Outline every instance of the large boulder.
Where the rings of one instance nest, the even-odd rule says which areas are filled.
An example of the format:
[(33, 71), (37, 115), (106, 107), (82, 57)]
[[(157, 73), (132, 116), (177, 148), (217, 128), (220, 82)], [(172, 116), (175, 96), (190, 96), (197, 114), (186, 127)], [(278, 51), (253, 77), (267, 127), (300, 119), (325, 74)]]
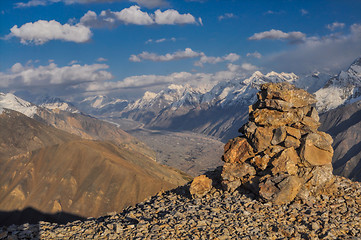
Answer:
[(212, 188), (212, 180), (205, 175), (201, 175), (199, 176), (194, 178), (190, 186), (190, 190), (189, 188), (190, 193), (193, 197), (200, 198), (206, 195)]

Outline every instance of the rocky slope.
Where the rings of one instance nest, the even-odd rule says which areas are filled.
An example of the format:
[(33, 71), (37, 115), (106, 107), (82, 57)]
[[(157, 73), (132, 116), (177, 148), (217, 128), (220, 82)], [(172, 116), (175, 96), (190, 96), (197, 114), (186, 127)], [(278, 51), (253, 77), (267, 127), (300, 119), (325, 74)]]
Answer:
[(361, 237), (361, 184), (341, 177), (336, 177), (337, 190), (335, 195), (329, 196), (323, 195), (318, 197), (314, 203), (294, 202), (288, 205), (275, 205), (258, 201), (251, 193), (244, 191), (236, 191), (231, 194), (215, 188), (206, 197), (198, 199), (191, 199), (187, 190), (187, 186), (159, 194), (142, 203), (127, 209), (120, 213), (99, 218), (93, 218), (82, 221), (77, 221), (62, 225), (43, 222), (36, 224), (27, 224), (0, 228), (0, 236), (4, 238), (17, 236), (21, 239), (29, 238), (52, 239), (183, 239), (302, 239), (357, 239)]
[(361, 101), (360, 101), (328, 111), (320, 116), (320, 120), (323, 124), (321, 125), (320, 129), (330, 134), (334, 138), (333, 146), (334, 150), (333, 165), (335, 174), (337, 174), (357, 181), (361, 181)]
[(3, 170), (0, 176), (0, 220), (1, 224), (9, 224), (9, 219), (13, 219), (17, 223), (22, 223), (37, 217), (33, 216), (25, 216), (30, 218), (21, 219), (16, 218), (19, 212), (29, 207), (48, 214), (62, 213), (54, 218), (60, 220), (68, 214), (81, 217), (98, 216), (114, 211), (119, 211), (124, 207), (137, 203), (161, 190), (170, 189), (187, 182), (190, 178), (181, 172), (155, 162), (154, 159), (125, 145), (98, 141), (84, 140), (79, 137), (44, 124), (15, 111), (4, 109), (0, 116), (0, 163)]

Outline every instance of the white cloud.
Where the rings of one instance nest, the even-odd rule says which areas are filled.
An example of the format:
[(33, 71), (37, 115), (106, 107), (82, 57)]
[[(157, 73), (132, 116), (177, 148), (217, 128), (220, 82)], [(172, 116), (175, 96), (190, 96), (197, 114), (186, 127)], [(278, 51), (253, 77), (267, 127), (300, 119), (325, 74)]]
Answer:
[[(15, 3), (15, 7), (21, 8), (30, 7), (40, 6), (44, 6), (59, 2), (62, 2), (68, 5), (73, 4), (80, 4), (97, 3), (101, 3), (110, 2), (108, 3), (115, 2), (123, 2), (128, 1), (126, 0), (31, 0), (27, 2), (23, 2)], [(169, 5), (168, 1), (164, 0), (128, 0), (130, 2), (134, 2), (141, 6), (147, 7), (148, 8), (165, 7), (169, 6)]]
[(341, 70), (347, 68), (355, 58), (359, 57), (361, 52), (361, 24), (353, 24), (349, 29), (349, 33), (341, 35), (333, 35), (318, 37), (309, 37), (302, 43), (297, 45), (297, 47), (287, 51), (288, 50), (264, 58), (264, 65), (276, 71), (291, 71), (302, 74), (317, 70), (318, 71), (324, 71), (332, 73), (336, 73)]
[(177, 11), (172, 9), (167, 10), (163, 12), (159, 9), (155, 11), (155, 17), (154, 19), (156, 24), (166, 24), (170, 25), (179, 24), (195, 24), (196, 22), (195, 17), (188, 13), (186, 14), (181, 14)]
[(72, 60), (71, 63), (70, 61), (68, 65), (72, 65), (80, 62), (77, 60)]
[(85, 90), (88, 91), (98, 92), (101, 91), (113, 91), (117, 89), (142, 88), (150, 89), (155, 88), (161, 89), (168, 85), (173, 83), (178, 84), (188, 84), (195, 88), (209, 89), (219, 82), (224, 81), (235, 79), (245, 75), (245, 73), (241, 71), (241, 67), (237, 65), (229, 64), (227, 70), (221, 71), (214, 73), (197, 73), (181, 72), (177, 72), (167, 75), (144, 75), (134, 76), (128, 77), (121, 81), (113, 82), (109, 82), (99, 83), (95, 82), (88, 84)]
[[(117, 19), (125, 24), (147, 25), (153, 24), (154, 22), (150, 15), (148, 13), (141, 11), (139, 6), (132, 6), (124, 9), (119, 12), (113, 12)], [(107, 13), (110, 12), (111, 11), (107, 11)], [(105, 11), (101, 12), (104, 13), (104, 12)]]
[(252, 40), (256, 40), (271, 39), (276, 40), (285, 39), (290, 41), (291, 42), (299, 42), (304, 40), (306, 36), (307, 35), (301, 32), (297, 31), (295, 31), (286, 33), (280, 30), (270, 29), (272, 30), (258, 33), (256, 33), (247, 39)]
[(259, 59), (263, 57), (262, 56), (259, 52), (256, 51), (252, 53), (247, 53), (246, 56), (249, 57), (254, 57)]
[(327, 28), (332, 31), (336, 30), (338, 28), (342, 29), (343, 27), (344, 29), (345, 25), (346, 24), (338, 22), (334, 22), (331, 24), (326, 25), (326, 29)]
[(269, 10), (263, 14), (266, 15), (276, 15), (283, 14), (286, 12), (284, 11), (278, 11)]
[(10, 29), (11, 32), (8, 36), (9, 38), (14, 36), (20, 38), (23, 44), (33, 43), (37, 45), (40, 45), (51, 40), (61, 40), (74, 42), (78, 43), (82, 43), (90, 40), (92, 33), (89, 28), (80, 24), (74, 25), (65, 24), (63, 25), (58, 22), (54, 20), (48, 21), (40, 20), (33, 23), (27, 23), (18, 28), (17, 24)]
[(309, 14), (309, 12), (307, 10), (303, 9), (300, 10), (302, 16)]
[(54, 63), (49, 63), (49, 65), (35, 67), (33, 66), (24, 66), (20, 63), (15, 63), (7, 74), (0, 71), (0, 86), (5, 88), (10, 87), (14, 89), (28, 86), (31, 87), (57, 85), (71, 85), (95, 81), (104, 81), (112, 79), (112, 74), (107, 71), (108, 65), (104, 64), (81, 65), (75, 64), (69, 66), (59, 67)]
[(160, 43), (168, 41), (172, 41), (173, 42), (177, 41), (177, 39), (173, 37), (169, 39), (165, 38), (155, 39), (156, 40), (152, 39), (148, 39), (145, 43), (147, 44), (152, 43)]
[(139, 6), (132, 6), (122, 10), (118, 12), (111, 11), (109, 10), (103, 11), (98, 15), (94, 12), (89, 10), (80, 20), (81, 24), (86, 26), (95, 28), (104, 27), (113, 27), (119, 24), (126, 24), (147, 25), (158, 24), (162, 25), (166, 24), (170, 25), (179, 24), (195, 24), (197, 23), (194, 17), (190, 13), (185, 14), (181, 14), (177, 11), (172, 9), (167, 10), (163, 12), (160, 10), (156, 10), (154, 14), (147, 13), (142, 11)]
[(241, 66), (241, 68), (247, 71), (254, 71), (258, 69), (258, 67), (249, 63), (243, 63)]
[(225, 14), (218, 17), (219, 22), (220, 21), (226, 19), (238, 18), (237, 17), (237, 16), (232, 13), (225, 13)]
[(203, 67), (203, 66), (205, 63), (214, 64), (221, 62), (227, 61), (231, 62), (235, 62), (235, 61), (239, 60), (240, 56), (238, 54), (232, 53), (229, 54), (225, 56), (221, 57), (212, 57), (207, 56), (203, 53), (201, 53), (201, 57), (200, 60), (194, 63), (195, 66)]
[(100, 57), (95, 61), (100, 62), (104, 62), (108, 61), (108, 59), (101, 57)]
[(129, 59), (130, 61), (135, 62), (140, 62), (143, 60), (158, 61), (162, 62), (166, 61), (170, 61), (188, 58), (193, 58), (201, 56), (202, 53), (194, 52), (191, 48), (187, 48), (183, 51), (179, 51), (172, 53), (168, 53), (164, 55), (158, 55), (154, 53), (150, 53), (145, 51), (137, 55), (131, 55)]

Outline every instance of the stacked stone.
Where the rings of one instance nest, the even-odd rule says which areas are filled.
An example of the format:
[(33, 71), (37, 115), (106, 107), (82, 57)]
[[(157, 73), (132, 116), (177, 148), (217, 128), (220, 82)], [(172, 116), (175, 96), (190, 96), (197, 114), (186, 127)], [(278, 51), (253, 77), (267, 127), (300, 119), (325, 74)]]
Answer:
[(249, 107), (249, 120), (240, 130), (243, 136), (232, 139), (225, 145), (222, 159), (225, 163), (222, 172), (222, 183), (228, 191), (233, 191), (242, 185), (250, 189), (265, 201), (271, 201), (277, 204), (288, 203), (297, 197), (306, 201), (311, 200), (313, 196), (326, 193), (332, 189), (333, 179), (331, 160), (333, 155), (332, 140), (331, 136), (317, 130), (320, 125), (318, 113), (313, 105), (317, 101), (311, 94), (286, 82), (280, 83), (269, 83), (261, 85), (261, 90), (257, 95), (258, 101)]

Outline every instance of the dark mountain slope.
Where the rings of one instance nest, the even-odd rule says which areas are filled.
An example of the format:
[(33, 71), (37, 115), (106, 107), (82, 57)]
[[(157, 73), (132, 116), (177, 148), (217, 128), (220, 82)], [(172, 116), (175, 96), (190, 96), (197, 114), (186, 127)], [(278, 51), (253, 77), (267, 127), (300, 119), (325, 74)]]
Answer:
[(321, 131), (326, 131), (332, 136), (334, 141), (333, 145), (334, 151), (333, 161), (334, 171), (336, 174), (344, 176), (354, 180), (361, 181), (361, 101), (347, 105), (328, 111), (320, 116), (321, 128), (320, 126)]

